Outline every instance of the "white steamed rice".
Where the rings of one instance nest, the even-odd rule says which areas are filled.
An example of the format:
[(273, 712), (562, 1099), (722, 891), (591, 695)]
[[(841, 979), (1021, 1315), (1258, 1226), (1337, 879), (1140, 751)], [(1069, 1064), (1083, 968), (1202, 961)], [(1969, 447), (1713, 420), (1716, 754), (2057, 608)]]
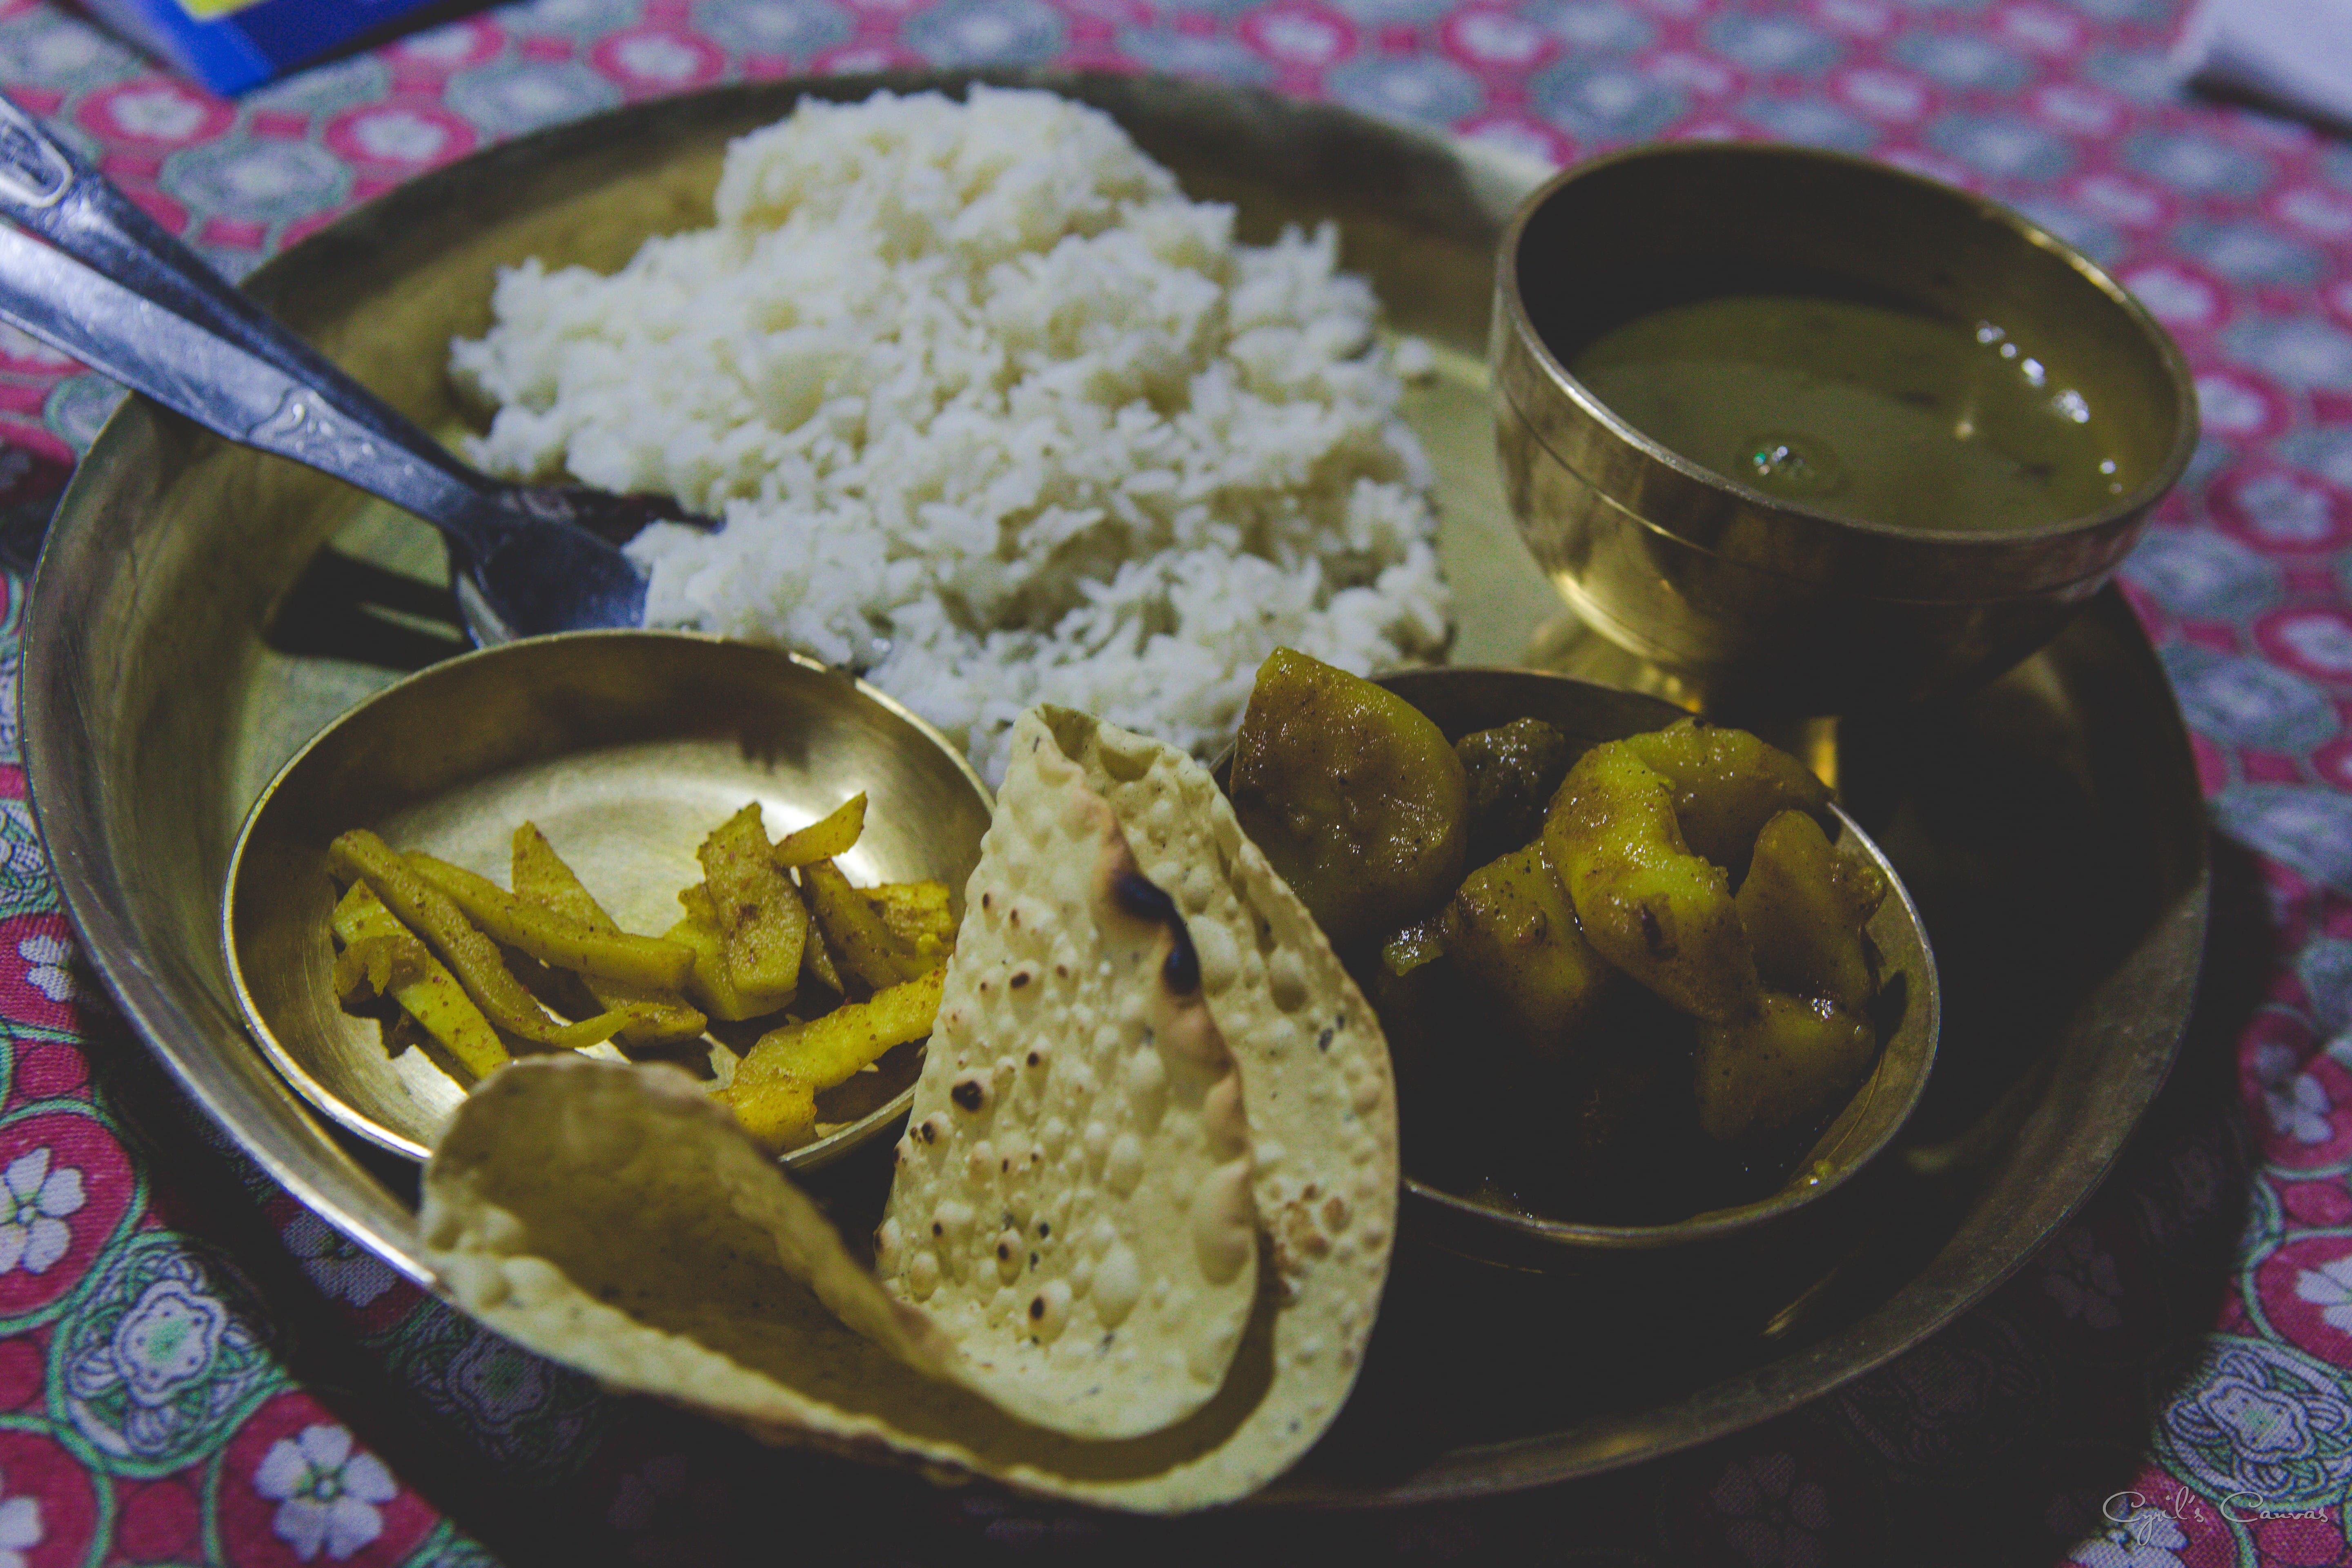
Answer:
[(630, 546), (651, 579), (647, 621), (784, 644), (855, 668), (960, 739), (992, 782), (1001, 776), (1011, 721), (1038, 700), (1081, 709), (1205, 754), (1231, 736), (1262, 658), (1284, 644), (1359, 672), (1426, 657), (1443, 645), (1449, 601), (1433, 553), (1429, 464), (1400, 416), (1396, 356), (1376, 341), (1370, 288), (1337, 269), (1334, 231), (1238, 247), (1228, 205), (1190, 203), (1108, 116), (1044, 93), (975, 89), (965, 105), (934, 95), (801, 106), (790, 119), (732, 144), (717, 193), (717, 226), (651, 241), (616, 275), (526, 264), (500, 277), (488, 335), (452, 346), (457, 379), (498, 412), (473, 455), (492, 471), (667, 493), (726, 521), (715, 535), (663, 524)]

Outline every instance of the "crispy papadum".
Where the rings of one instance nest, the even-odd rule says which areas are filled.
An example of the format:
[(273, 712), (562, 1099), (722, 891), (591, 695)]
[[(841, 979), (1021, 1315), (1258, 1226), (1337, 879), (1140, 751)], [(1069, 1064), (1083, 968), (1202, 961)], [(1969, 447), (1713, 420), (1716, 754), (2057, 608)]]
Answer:
[[(1037, 1493), (1138, 1511), (1177, 1512), (1232, 1500), (1259, 1488), (1299, 1457), (1312, 1435), (1288, 1433), (1286, 1396), (1272, 1381), (1273, 1300), (1261, 1290), (1233, 1370), (1211, 1404), (1174, 1427), (1129, 1441), (1092, 1441), (1049, 1433), (915, 1365), (945, 1366), (951, 1352), (921, 1315), (889, 1298), (851, 1257), (822, 1214), (687, 1076), (667, 1065), (631, 1066), (568, 1055), (530, 1058), (491, 1078), (463, 1103), (425, 1172), (422, 1228), (426, 1256), (456, 1301), (513, 1342), (621, 1387), (703, 1408), (768, 1439), (984, 1475)], [(835, 1312), (857, 1315), (863, 1333)]]
[[(667, 1065), (643, 1068), (568, 1054), (529, 1058), (531, 1073), (495, 1072), (464, 1100), (426, 1166), (420, 1221), (428, 1257), (458, 1300), (514, 1338), (629, 1386), (648, 1386), (631, 1361), (667, 1359), (630, 1335), (601, 1346), (595, 1319), (612, 1307), (668, 1316), (661, 1299), (691, 1267), (675, 1308), (690, 1318), (741, 1311), (749, 1289), (772, 1314), (777, 1334), (854, 1331), (908, 1365), (941, 1379), (954, 1376), (955, 1351), (925, 1318), (893, 1300), (847, 1253), (829, 1221), (692, 1078)], [(656, 1371), (654, 1390), (694, 1400), (693, 1386), (662, 1387)], [(778, 1269), (793, 1282), (793, 1289), (761, 1289)]]
[(1274, 1377), (1285, 1394), (1284, 1416), (1319, 1435), (1351, 1390), (1384, 1285), (1395, 1232), (1401, 1167), (1396, 1095), (1389, 1050), (1376, 1016), (1302, 903), (1244, 833), (1210, 772), (1183, 752), (1071, 710), (1044, 707), (1034, 717), (1110, 805), (1147, 877), (1171, 892), (1192, 934), (1209, 1005), (1238, 1059), (1254, 1143), (1255, 1204), (1271, 1251), (1270, 1283), (1280, 1303), (1273, 1327)]
[[(1045, 1495), (1137, 1511), (1178, 1512), (1243, 1498), (1289, 1468), (1321, 1436), (1353, 1384), (1383, 1282), (1393, 1233), (1398, 1152), (1393, 1089), (1378, 1024), (1299, 902), (1244, 838), (1204, 771), (1177, 753), (1074, 714), (1024, 717), (1014, 741), (1055, 783), (1058, 828), (1003, 834), (1004, 854), (1059, 858), (1013, 879), (1024, 901), (1057, 884), (1087, 891), (1087, 933), (1066, 933), (1095, 966), (1148, 968), (1154, 991), (1113, 984), (1097, 994), (1097, 1028), (1114, 1026), (1125, 997), (1148, 1012), (1169, 1002), (1166, 966), (1191, 952), (1215, 1028), (1187, 1046), (1201, 1106), (1223, 1090), (1204, 1041), (1221, 1034), (1238, 1066), (1250, 1145), (1194, 1170), (1245, 1175), (1259, 1218), (1257, 1284), (1213, 1397), (1163, 1429), (1123, 1438), (1084, 1438), (1045, 1430), (965, 1385), (998, 1331), (997, 1300), (931, 1316), (896, 1300), (859, 1267), (811, 1203), (682, 1074), (564, 1058), (523, 1061), (488, 1080), (462, 1107), (425, 1171), (423, 1226), (427, 1254), (456, 1299), (512, 1340), (615, 1384), (698, 1405), (769, 1437), (964, 1470)], [(1087, 1164), (1086, 1118), (1049, 1091), (1020, 1123), (1039, 1149), (1057, 1115), (1078, 1158), (1042, 1159), (1028, 1233), (1046, 1203), (1075, 1202)], [(1094, 900), (1129, 855), (1173, 900), (1141, 943)], [(1139, 1341), (1141, 1368), (1188, 1361), (1188, 1341), (1171, 1320), (1129, 1316), (1117, 1336)], [(957, 954), (996, 991), (1002, 966), (1038, 961), (985, 935), (985, 921), (968, 921)], [(993, 1081), (999, 1057), (1040, 1041), (1077, 1063), (1079, 1042), (1040, 1036), (982, 1047), (1000, 1119), (1022, 1102)], [(903, 1194), (898, 1252), (908, 1258), (908, 1215), (936, 1215), (947, 1190), (919, 1181)], [(1088, 1063), (1106, 1115), (1132, 1108), (1134, 1082)], [(1033, 1407), (1084, 1418), (1088, 1399), (1055, 1396)], [(975, 880), (967, 910), (997, 901), (995, 885)], [(993, 1242), (974, 1188), (974, 1241)], [(1024, 1314), (1036, 1294), (999, 1284)], [(1102, 799), (1121, 826), (1101, 832)]]
[(1109, 807), (1032, 717), (1024, 719), (965, 900), (966, 912), (898, 1159), (887, 1213), (876, 1236), (877, 1268), (892, 1293), (924, 1309), (966, 1355), (965, 1380), (1015, 1414), (1055, 1430), (1100, 1439), (1135, 1436), (1171, 1426), (1210, 1400), (1223, 1383), (1255, 1296), (1257, 1256), (1248, 1131), (1235, 1065), (1203, 1000), (1193, 945), (1170, 896), (1143, 877)]

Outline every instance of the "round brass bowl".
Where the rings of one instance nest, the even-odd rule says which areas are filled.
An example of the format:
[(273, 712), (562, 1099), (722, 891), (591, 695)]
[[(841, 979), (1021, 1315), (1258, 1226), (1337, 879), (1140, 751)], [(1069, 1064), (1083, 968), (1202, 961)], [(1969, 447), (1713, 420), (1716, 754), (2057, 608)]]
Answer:
[[(854, 884), (940, 879), (958, 906), (992, 810), (988, 792), (958, 747), (932, 727), (867, 685), (798, 655), (682, 633), (584, 632), (507, 644), (431, 667), (346, 712), (289, 761), (255, 804), (232, 856), (222, 912), (226, 958), (249, 1029), (276, 1068), (317, 1110), (373, 1144), (422, 1160), (466, 1088), (421, 1047), (388, 1054), (378, 1023), (344, 1013), (333, 992), (327, 845), (343, 830), (367, 826), (401, 849), (423, 849), (505, 883), (511, 833), (534, 820), (623, 929), (659, 933), (677, 919), (677, 891), (702, 879), (694, 850), (710, 829), (756, 798), (772, 835), (811, 822), (862, 790), (870, 803), (864, 835), (841, 864)], [(783, 1156), (788, 1167), (814, 1170), (890, 1128), (910, 1103), (921, 1047), (908, 1045), (819, 1100), (820, 1138)]]
[[(1899, 170), (1820, 150), (1753, 144), (1685, 143), (1636, 149), (1566, 170), (1523, 202), (1498, 248), (1490, 345), (1497, 446), (1510, 504), (1530, 547), (1577, 616), (1602, 637), (1673, 675), (1710, 708), (1777, 715), (1842, 713), (1905, 704), (1979, 684), (2042, 646), (2115, 572), (2195, 449), (2199, 426), (2189, 366), (2166, 332), (2122, 287), (2081, 255), (2002, 206)], [(1972, 327), (1986, 322), (2064, 375), (2108, 436), (2124, 490), (2101, 510), (2039, 529), (1932, 532), (1842, 519), (1716, 474), (1644, 435), (1602, 403), (1565, 368), (1585, 346), (1618, 324), (1670, 306), (1740, 292), (1847, 298)]]
[[(1516, 1268), (1576, 1268), (1594, 1252), (1639, 1252), (1751, 1238), (1838, 1188), (1887, 1147), (1916, 1106), (1929, 1079), (1938, 1035), (1940, 1001), (1936, 963), (1918, 912), (1885, 853), (1840, 809), (1834, 846), (1841, 857), (1872, 863), (1886, 879), (1890, 893), (1865, 929), (1880, 957), (1881, 997), (1887, 1005), (1879, 1054), (1870, 1075), (1794, 1166), (1783, 1186), (1763, 1197), (1669, 1223), (1612, 1226), (1548, 1217), (1436, 1184), (1413, 1173), (1413, 1108), (1407, 1089), (1400, 1106), (1406, 1123), (1403, 1235), (1453, 1252)], [(1529, 716), (1561, 730), (1578, 753), (1602, 742), (1660, 728), (1688, 715), (1663, 700), (1552, 674), (1521, 669), (1455, 668), (1395, 671), (1377, 679), (1435, 721), (1450, 740)]]

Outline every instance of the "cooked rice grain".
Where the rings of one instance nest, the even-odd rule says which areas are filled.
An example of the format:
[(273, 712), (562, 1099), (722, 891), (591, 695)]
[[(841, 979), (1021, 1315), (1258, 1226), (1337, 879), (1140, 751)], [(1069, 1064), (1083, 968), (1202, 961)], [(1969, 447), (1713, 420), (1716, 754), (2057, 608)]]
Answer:
[(1335, 230), (1239, 247), (1229, 205), (1189, 202), (1107, 115), (1045, 93), (974, 89), (966, 104), (931, 94), (839, 105), (813, 101), (729, 149), (711, 229), (654, 239), (612, 277), (527, 263), (500, 276), (488, 334), (452, 345), (453, 374), (497, 414), (472, 455), (494, 472), (668, 493), (726, 521), (716, 535), (660, 525), (629, 547), (651, 576), (647, 620), (792, 646), (852, 667), (962, 741), (992, 782), (1014, 717), (1040, 700), (1086, 710), (1205, 755), (1232, 734), (1261, 659), (1283, 644), (1356, 671), (1422, 658), (1443, 646), (1449, 602), (1433, 552), (1429, 465), (1397, 412), (1400, 386), (1368, 284), (1338, 271)]

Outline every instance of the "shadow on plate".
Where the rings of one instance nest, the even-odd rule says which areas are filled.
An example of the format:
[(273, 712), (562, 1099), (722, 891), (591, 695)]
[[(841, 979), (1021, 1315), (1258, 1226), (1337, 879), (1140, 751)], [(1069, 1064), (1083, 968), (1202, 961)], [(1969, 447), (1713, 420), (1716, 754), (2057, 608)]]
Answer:
[(264, 635), (267, 645), (278, 653), (302, 658), (324, 658), (409, 673), (469, 649), (455, 596), (448, 590), (327, 547), (317, 552), (278, 608)]

